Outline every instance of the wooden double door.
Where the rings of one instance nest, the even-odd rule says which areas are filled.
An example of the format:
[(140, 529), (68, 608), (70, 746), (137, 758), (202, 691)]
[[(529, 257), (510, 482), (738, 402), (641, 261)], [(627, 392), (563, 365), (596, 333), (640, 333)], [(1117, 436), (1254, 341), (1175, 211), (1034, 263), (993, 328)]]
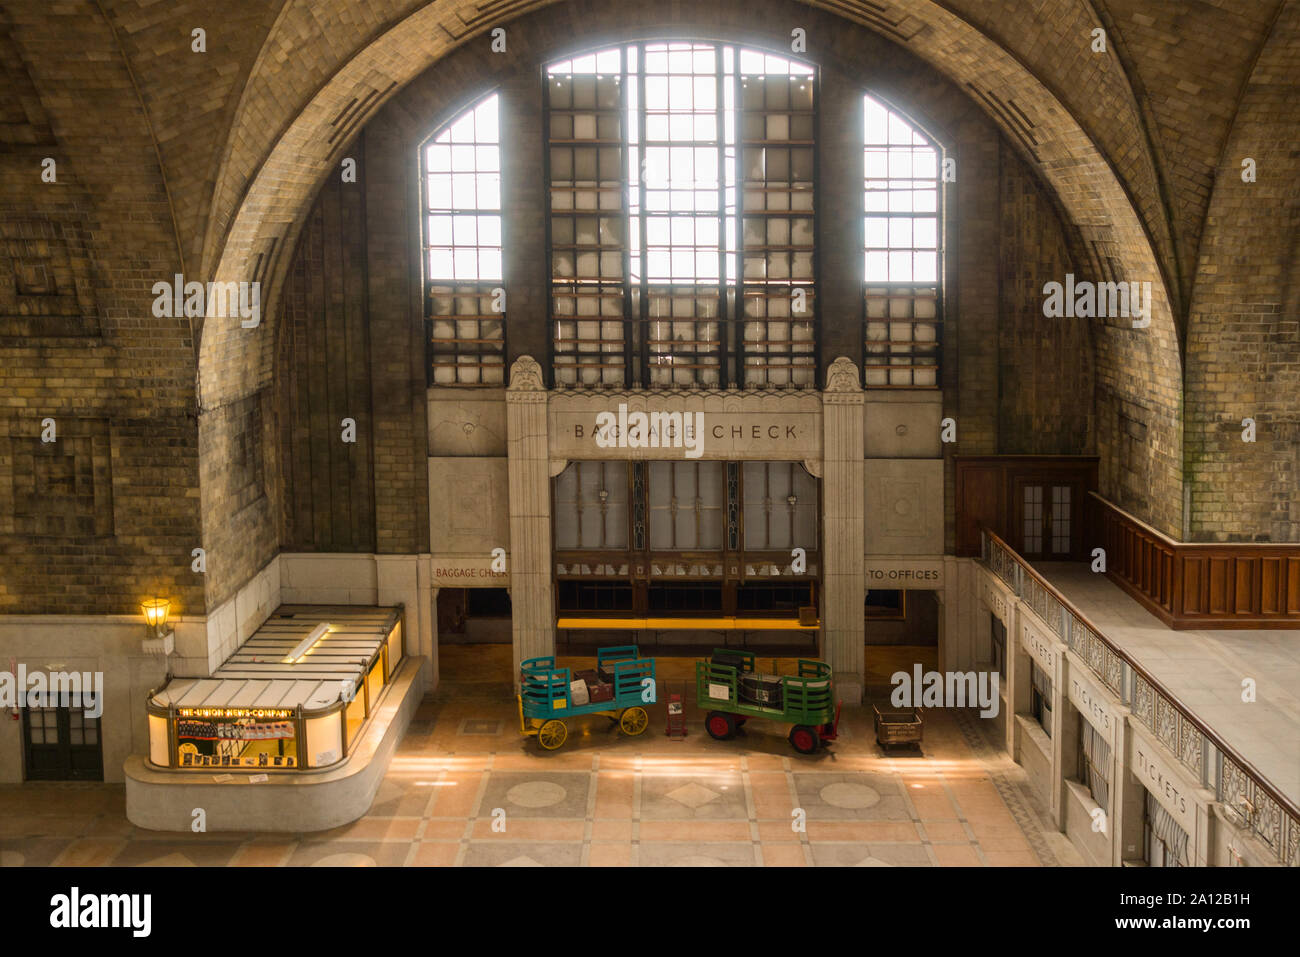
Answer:
[(103, 757), (100, 719), (87, 716), (82, 710), (63, 707), (22, 708), (25, 778), (29, 780), (66, 780), (103, 781)]
[(1035, 478), (1014, 479), (1013, 518), (1011, 544), (1025, 557), (1046, 560), (1070, 560), (1080, 549), (1082, 542), (1077, 541), (1081, 523), (1084, 488), (1082, 482), (1065, 478)]

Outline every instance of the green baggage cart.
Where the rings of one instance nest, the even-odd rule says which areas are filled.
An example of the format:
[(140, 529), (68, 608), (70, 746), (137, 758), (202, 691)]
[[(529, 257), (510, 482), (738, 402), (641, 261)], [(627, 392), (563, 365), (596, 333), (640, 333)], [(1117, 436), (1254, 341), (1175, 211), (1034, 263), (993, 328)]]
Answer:
[(761, 718), (793, 724), (788, 739), (797, 752), (811, 754), (824, 744), (836, 740), (840, 710), (835, 698), (830, 665), (817, 659), (798, 659), (796, 675), (767, 675), (756, 672), (754, 654), (727, 649), (715, 649), (711, 658), (696, 662), (697, 706), (707, 712), (705, 723), (709, 735), (718, 740), (730, 739), (749, 718)]

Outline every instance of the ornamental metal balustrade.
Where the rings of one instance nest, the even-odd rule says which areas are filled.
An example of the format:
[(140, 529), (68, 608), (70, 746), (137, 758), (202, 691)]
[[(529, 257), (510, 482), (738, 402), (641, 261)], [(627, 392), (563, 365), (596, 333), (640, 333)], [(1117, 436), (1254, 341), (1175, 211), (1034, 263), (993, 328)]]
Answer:
[(1300, 809), (1267, 781), (1255, 767), (1199, 720), (1154, 678), (1103, 636), (1085, 617), (996, 534), (981, 529), (981, 563), (1013, 592), (1089, 669), (1206, 789), (1213, 790), (1227, 817), (1246, 828), (1272, 850), (1280, 864), (1300, 867)]

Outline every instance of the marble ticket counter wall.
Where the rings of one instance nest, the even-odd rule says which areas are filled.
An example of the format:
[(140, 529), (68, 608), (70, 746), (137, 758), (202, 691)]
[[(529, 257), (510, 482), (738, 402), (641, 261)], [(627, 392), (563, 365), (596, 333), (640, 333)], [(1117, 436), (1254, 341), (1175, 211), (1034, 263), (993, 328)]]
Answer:
[[(1141, 807), (1145, 808), (1146, 794), (1150, 795), (1188, 837), (1186, 864), (1193, 866), (1205, 866), (1209, 863), (1210, 833), (1214, 795), (1194, 781), (1174, 758), (1139, 723), (1128, 724), (1130, 732), (1128, 750), (1128, 769), (1139, 788)], [(1124, 821), (1126, 855), (1129, 847), (1135, 847), (1138, 859), (1144, 855), (1144, 816), (1133, 815), (1133, 819)]]
[[(1015, 722), (1017, 737), (1013, 753), (1029, 774), (1031, 783), (1047, 806), (1055, 823), (1060, 824), (1063, 792), (1061, 768), (1062, 764), (1063, 709), (1061, 692), (1064, 669), (1064, 646), (1053, 638), (1036, 618), (1026, 613), (1023, 605), (1018, 605), (1016, 616), (1019, 636), (1014, 680), (1021, 694), (1015, 694), (1016, 706)], [(1032, 664), (1051, 682), (1050, 694), (1044, 696), (1051, 706), (1050, 720), (1044, 726), (1032, 712)]]
[[(1277, 866), (1277, 856), (1247, 829), (1238, 811), (1217, 802), (1213, 791), (1202, 785), (1095, 675), (1085, 660), (1054, 637), (1044, 622), (1010, 588), (986, 567), (971, 562), (978, 581), (975, 589), (979, 613), (974, 627), (990, 635), (993, 619), (1004, 623), (1008, 636), (1004, 706), (1008, 717), (1004, 740), (1007, 750), (1026, 770), (1030, 785), (1042, 798), (1056, 824), (1088, 863), (1101, 866), (1148, 865), (1145, 835), (1148, 817), (1147, 794), (1187, 836), (1187, 863), (1194, 866)], [(1104, 803), (1095, 800), (1081, 764), (1083, 721), (1093, 728), (1109, 752), (1103, 764), (1106, 791)], [(1053, 680), (1051, 734), (1046, 733), (1031, 712), (1030, 662)], [(979, 657), (996, 667), (996, 655), (984, 645)]]
[[(1062, 828), (1090, 864), (1104, 866), (1119, 860), (1119, 839), (1125, 823), (1121, 811), (1130, 788), (1122, 773), (1126, 709), (1095, 681), (1085, 663), (1071, 651), (1065, 650), (1065, 694), (1063, 722), (1066, 738), (1063, 744), (1063, 773), (1065, 780)], [(1103, 805), (1093, 794), (1083, 766), (1084, 734), (1089, 727), (1106, 748), (1104, 762), (1098, 754), (1100, 775), (1106, 783)]]
[[(1017, 630), (1015, 616), (1017, 600), (1008, 588), (994, 576), (978, 572), (974, 588), (975, 598), (966, 603), (969, 610), (965, 621), (960, 623), (971, 629), (975, 660), (980, 667), (999, 672), (999, 713), (992, 719), (997, 739), (1007, 752), (1014, 755), (1017, 730), (1016, 684), (1017, 667), (1016, 640)], [(994, 625), (1000, 626), (1000, 644), (995, 648)], [(945, 635), (956, 635), (960, 629), (950, 627), (945, 630)]]

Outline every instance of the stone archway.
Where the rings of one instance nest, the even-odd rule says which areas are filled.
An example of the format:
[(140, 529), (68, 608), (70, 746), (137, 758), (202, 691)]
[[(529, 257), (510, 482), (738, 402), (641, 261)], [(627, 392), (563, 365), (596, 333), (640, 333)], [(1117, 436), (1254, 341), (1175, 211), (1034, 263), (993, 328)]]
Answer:
[[(1149, 155), (1109, 155), (1057, 92), (986, 28), (933, 2), (891, 19), (879, 13), (879, 4), (821, 3), (817, 14), (785, 0), (761, 0), (774, 8), (770, 16), (756, 18), (752, 3), (730, 1), (710, 7), (708, 14), (623, 0), (602, 4), (592, 0), (479, 7), (471, 18), (400, 0), (368, 4), (356, 47), (328, 29), (326, 15), (299, 0), (288, 0), (263, 48), (241, 100), (218, 178), (204, 257), (209, 280), (262, 282), (263, 316), (271, 316), (298, 228), (320, 183), (336, 165), (349, 141), (393, 94), (456, 47), (480, 42), (489, 57), (489, 31), (529, 17), (527, 29), (545, 29), (559, 42), (596, 34), (614, 16), (632, 26), (756, 33), (755, 22), (842, 17), (866, 26), (936, 67), (982, 108), (1052, 189), (1101, 279), (1150, 280), (1154, 311), (1148, 328), (1135, 330), (1127, 322), (1096, 325), (1100, 445), (1122, 444), (1125, 410), (1144, 409), (1146, 442), (1125, 445), (1124, 475), (1141, 475), (1151, 492), (1137, 510), (1152, 524), (1176, 534), (1181, 527), (1182, 432), (1180, 338), (1162, 266), (1169, 236), (1154, 212)], [(273, 322), (249, 330), (230, 320), (210, 319), (201, 332), (198, 383), (201, 449), (221, 449), (222, 409), (266, 387), (272, 378)], [(1123, 78), (1102, 78), (1096, 87), (1114, 110), (1116, 130), (1133, 132), (1139, 122), (1126, 104)], [(204, 532), (223, 526), (225, 496), (204, 486)], [(1124, 506), (1126, 501), (1118, 467), (1103, 476), (1102, 491)], [(1066, 35), (1085, 34), (1091, 21), (1084, 9), (1070, 7)], [(1052, 24), (1036, 23), (1028, 36), (1054, 36)], [(220, 464), (210, 463), (202, 471), (220, 483)], [(1057, 37), (1053, 44), (1062, 56), (1069, 43)]]

